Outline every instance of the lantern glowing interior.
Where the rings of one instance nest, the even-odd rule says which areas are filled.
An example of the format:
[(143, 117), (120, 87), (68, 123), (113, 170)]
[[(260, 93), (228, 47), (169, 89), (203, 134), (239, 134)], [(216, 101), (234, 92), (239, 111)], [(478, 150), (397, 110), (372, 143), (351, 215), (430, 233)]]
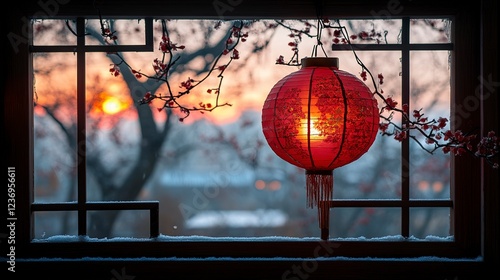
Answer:
[(288, 75), (277, 82), (271, 90), (264, 104), (262, 111), (262, 124), (264, 136), (273, 151), (284, 160), (306, 170), (306, 181), (307, 205), (311, 208), (318, 205), (319, 201), (331, 200), (333, 192), (333, 170), (356, 160), (366, 153), (375, 140), (379, 122), (379, 111), (377, 102), (369, 88), (360, 79), (349, 73), (338, 69), (338, 58), (314, 58), (303, 58), (301, 69)]

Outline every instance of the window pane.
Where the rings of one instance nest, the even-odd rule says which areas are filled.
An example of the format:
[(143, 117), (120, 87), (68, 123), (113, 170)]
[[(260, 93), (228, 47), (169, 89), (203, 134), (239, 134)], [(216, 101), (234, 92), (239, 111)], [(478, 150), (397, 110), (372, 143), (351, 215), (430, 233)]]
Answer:
[(415, 199), (450, 199), (450, 156), (442, 153), (442, 151), (437, 151), (435, 155), (432, 155), (422, 150), (419, 145), (411, 142), (410, 147), (412, 150), (411, 156), (410, 175), (411, 184), (410, 189), (410, 198)]
[[(87, 135), (86, 147), (87, 177), (87, 200), (121, 200), (116, 191), (126, 178), (135, 161), (139, 149), (140, 129), (137, 123), (137, 113), (134, 109), (135, 100), (132, 100), (129, 88), (121, 76), (117, 77), (110, 74), (109, 69), (111, 61), (103, 53), (87, 53), (86, 58), (87, 65), (86, 70), (87, 91), (86, 96), (88, 112), (86, 121)], [(142, 178), (141, 174), (134, 175)]]
[[(117, 211), (109, 210), (101, 210), (99, 211), (89, 211), (87, 216), (88, 236), (92, 238), (102, 238), (106, 237), (108, 238), (119, 237), (142, 238), (149, 238), (150, 234), (149, 211), (145, 210), (121, 210)], [(115, 216), (116, 222), (112, 225), (107, 222)], [(108, 233), (108, 226), (111, 226)], [(106, 233), (105, 237), (102, 233)]]
[(401, 235), (401, 210), (397, 208), (363, 208), (335, 208), (330, 211), (330, 238), (382, 238)]
[[(241, 236), (245, 237), (252, 236), (264, 236), (281, 235), (288, 236), (288, 231), (291, 231), (291, 227), (287, 227), (288, 214), (281, 210), (265, 209), (258, 209), (256, 210), (220, 210), (222, 211), (212, 210), (200, 211), (187, 220), (184, 225), (188, 235), (204, 235), (224, 237), (230, 236), (237, 237)], [(298, 230), (293, 231), (295, 232), (291, 232), (292, 236), (298, 236), (303, 237), (304, 233), (300, 234)]]
[(34, 137), (34, 200), (38, 202), (73, 201), (76, 188), (77, 147), (76, 138), (76, 57), (71, 53), (39, 53), (34, 55), (33, 65), (34, 71)]
[(371, 19), (367, 20), (340, 20), (341, 26), (345, 26), (349, 36), (355, 36), (355, 38), (350, 38), (352, 43), (361, 44), (396, 44), (400, 43), (400, 32), (402, 25), (402, 21), (398, 19), (385, 20), (375, 19)]
[[(76, 36), (71, 32), (76, 30), (68, 28), (65, 20), (43, 19), (45, 20), (33, 20), (33, 44), (36, 45), (76, 45)], [(69, 24), (73, 24), (73, 20), (68, 20)]]
[[(439, 121), (440, 117), (450, 120), (450, 97), (451, 93), (450, 84), (449, 52), (445, 51), (420, 51), (411, 53), (411, 79), (410, 86), (411, 90), (410, 103), (410, 112), (413, 116), (415, 109), (422, 117), (412, 117), (416, 122), (419, 118), (425, 123), (434, 120)], [(428, 198), (426, 199), (439, 198), (443, 199), (450, 197), (450, 171), (449, 164), (451, 155), (443, 153), (442, 149), (435, 149), (435, 144), (426, 140), (421, 133), (415, 132), (414, 134), (419, 143), (410, 140), (410, 158), (411, 198)], [(450, 129), (449, 120), (445, 126), (438, 130), (434, 129), (431, 124), (425, 133), (443, 133)], [(443, 138), (439, 142), (444, 143)], [(420, 144), (424, 147), (427, 151), (422, 148)], [(425, 121), (424, 122), (424, 118), (429, 118)]]
[(78, 235), (77, 226), (77, 211), (38, 211), (34, 213), (34, 239), (45, 239), (57, 236), (64, 235)]
[(410, 43), (450, 43), (451, 41), (450, 35), (451, 19), (412, 19), (410, 27)]
[[(89, 34), (85, 37), (86, 41), (86, 45), (100, 45), (104, 43), (108, 44), (129, 45), (145, 45), (145, 28), (144, 30), (145, 20), (133, 20), (101, 19), (103, 20), (95, 19), (88, 19), (86, 25), (86, 32)], [(103, 29), (105, 36), (99, 36), (103, 34)]]
[(411, 208), (410, 211), (410, 235), (421, 239), (426, 238), (433, 236), (435, 237), (446, 238), (450, 237), (450, 208)]

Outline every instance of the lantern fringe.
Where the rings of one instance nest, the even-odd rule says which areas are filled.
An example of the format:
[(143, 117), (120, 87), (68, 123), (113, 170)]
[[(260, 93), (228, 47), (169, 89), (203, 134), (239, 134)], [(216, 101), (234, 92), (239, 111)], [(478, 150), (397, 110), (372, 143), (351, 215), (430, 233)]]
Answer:
[(332, 200), (333, 194), (333, 183), (334, 185), (333, 171), (323, 172), (311, 172), (309, 170), (306, 174), (306, 185), (307, 201), (307, 205), (310, 209), (318, 206), (320, 201)]

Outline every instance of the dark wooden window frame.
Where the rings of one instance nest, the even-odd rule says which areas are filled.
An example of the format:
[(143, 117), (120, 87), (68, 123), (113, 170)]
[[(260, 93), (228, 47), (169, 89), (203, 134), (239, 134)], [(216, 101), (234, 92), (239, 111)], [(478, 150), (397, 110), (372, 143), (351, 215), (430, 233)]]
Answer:
[[(5, 77), (4, 100), (7, 164), (16, 168), (16, 227), (15, 232), (16, 274), (36, 272), (49, 276), (57, 274), (76, 275), (106, 279), (117, 278), (113, 273), (133, 275), (140, 279), (163, 279), (167, 276), (181, 275), (185, 276), (216, 273), (219, 279), (245, 276), (263, 279), (311, 279), (332, 276), (341, 279), (445, 279), (476, 278), (484, 268), (498, 262), (498, 236), (499, 210), (498, 173), (476, 159), (457, 157), (452, 160), (452, 225), (455, 241), (449, 242), (288, 241), (271, 242), (241, 241), (157, 241), (95, 242), (89, 241), (64, 243), (52, 242), (32, 242), (33, 211), (38, 208), (33, 203), (33, 130), (31, 87), (31, 57), (28, 44), (20, 43), (15, 48), (7, 41), (7, 77)], [(322, 4), (322, 13), (332, 18), (395, 17), (396, 3), (403, 7), (397, 17), (452, 17), (455, 27), (453, 33), (455, 39), (452, 62), (452, 115), (458, 113), (453, 110), (458, 105), (463, 104), (478, 90), (485, 94), (490, 93), (488, 99), (481, 99), (481, 108), (472, 112), (461, 122), (465, 131), (467, 124), (480, 124), (481, 134), (491, 129), (498, 131), (498, 96), (489, 91), (498, 79), (498, 26), (490, 22), (497, 23), (498, 5), (495, 1), (479, 1), (473, 5), (461, 6), (452, 1), (370, 1), (351, 1), (338, 4)], [(169, 4), (142, 0), (140, 4), (124, 1), (106, 1), (101, 9), (105, 16), (118, 17), (237, 18), (315, 18), (318, 1), (187, 1), (183, 3)], [(19, 35), (29, 41), (23, 20), (43, 13), (62, 18), (95, 15), (96, 11), (91, 4), (56, 0), (16, 6), (7, 16), (6, 33)], [(225, 4), (226, 10), (216, 12), (214, 5)], [(38, 3), (56, 3), (52, 6), (42, 6)], [(485, 84), (478, 77), (494, 83)]]

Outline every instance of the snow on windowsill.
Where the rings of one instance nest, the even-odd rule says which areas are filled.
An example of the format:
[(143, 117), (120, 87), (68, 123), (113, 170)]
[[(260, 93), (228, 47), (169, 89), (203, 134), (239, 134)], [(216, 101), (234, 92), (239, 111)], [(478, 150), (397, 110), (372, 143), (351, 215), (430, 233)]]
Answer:
[[(220, 237), (198, 236), (194, 235), (190, 236), (173, 236), (161, 235), (155, 238), (116, 237), (112, 238), (92, 238), (87, 236), (65, 235), (58, 235), (42, 239), (33, 239), (33, 242), (39, 243), (50, 242), (58, 242), (62, 243), (67, 242), (132, 242), (145, 241), (152, 242), (170, 241), (187, 242), (192, 241), (196, 242), (203, 241), (226, 241), (230, 242), (239, 241), (253, 242), (258, 241), (271, 241), (275, 242), (292, 241), (321, 241), (320, 237), (305, 237), (301, 238), (297, 237), (272, 236), (264, 237)], [(400, 235), (396, 235), (392, 236), (389, 236), (373, 238), (360, 237), (344, 238), (332, 238), (327, 241), (383, 241), (387, 242), (404, 241), (436, 241), (447, 242), (455, 240), (453, 236), (444, 237), (434, 236), (428, 236), (424, 238), (419, 238), (413, 237), (406, 238)]]
[[(276, 236), (247, 238), (239, 237), (226, 237), (188, 236), (171, 236), (161, 235), (156, 238), (104, 238), (100, 239), (81, 236), (67, 235), (59, 235), (43, 239), (36, 239), (32, 242), (44, 243), (57, 242), (114, 242), (161, 241), (229, 241), (310, 241), (323, 241), (319, 238), (314, 237), (300, 238)], [(88, 261), (289, 261), (306, 260), (312, 258), (272, 257), (266, 257), (262, 258), (258, 257), (244, 257), (240, 258), (228, 257), (207, 257), (199, 258), (177, 257), (165, 257), (153, 258), (149, 257), (129, 258), (88, 257), (87, 257), (76, 259), (50, 258), (24, 259), (20, 261)], [(423, 261), (428, 262), (476, 262), (484, 260), (481, 256), (474, 258), (451, 258), (431, 256), (424, 256), (409, 258), (388, 258), (366, 257), (357, 258), (351, 257), (334, 256), (332, 257), (318, 257), (313, 259), (320, 261), (384, 261), (407, 262)], [(328, 240), (330, 241), (430, 241), (443, 241), (448, 242), (453, 240), (453, 236), (445, 237), (429, 236), (423, 239), (412, 237), (406, 239), (401, 236), (397, 235), (377, 238), (367, 238), (363, 237), (357, 238), (336, 238)]]

